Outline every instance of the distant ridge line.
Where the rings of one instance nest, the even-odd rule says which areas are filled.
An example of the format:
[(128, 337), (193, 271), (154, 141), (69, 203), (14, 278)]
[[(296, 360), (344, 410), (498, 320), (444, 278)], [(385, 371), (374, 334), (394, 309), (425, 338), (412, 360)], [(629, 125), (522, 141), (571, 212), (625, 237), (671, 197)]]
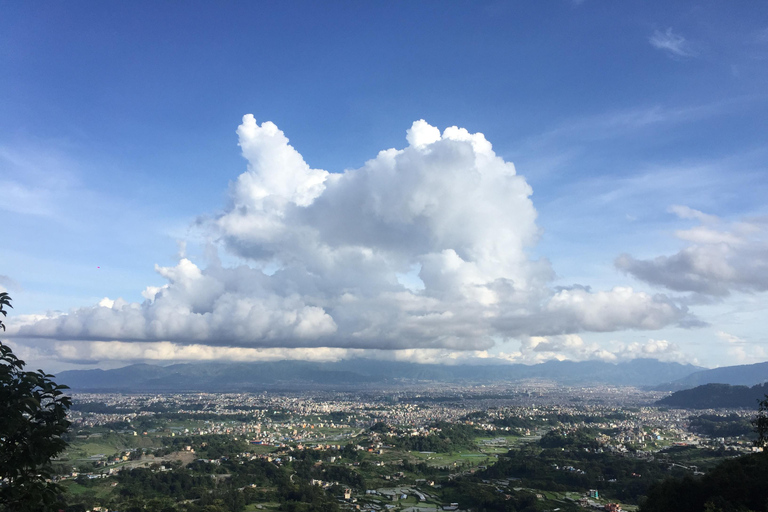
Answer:
[(709, 369), (703, 369), (692, 373), (679, 379), (660, 385), (655, 389), (673, 391), (693, 388), (699, 386), (707, 384), (728, 384), (734, 386), (753, 386), (768, 382), (768, 362), (761, 362), (752, 364), (731, 366)]
[(196, 391), (250, 391), (282, 388), (291, 389), (352, 389), (382, 387), (395, 387), (422, 382), (449, 383), (473, 383), (518, 382), (530, 379), (543, 379), (566, 385), (604, 385), (650, 387), (681, 379), (703, 369), (689, 364), (663, 362), (653, 359), (640, 359), (619, 363), (596, 361), (550, 361), (535, 365), (513, 364), (483, 365), (446, 365), (359, 359), (332, 362), (284, 361), (262, 362), (223, 362), (183, 363), (161, 366), (142, 363), (109, 370), (71, 370), (58, 373), (57, 381), (70, 386), (74, 391), (171, 392)]

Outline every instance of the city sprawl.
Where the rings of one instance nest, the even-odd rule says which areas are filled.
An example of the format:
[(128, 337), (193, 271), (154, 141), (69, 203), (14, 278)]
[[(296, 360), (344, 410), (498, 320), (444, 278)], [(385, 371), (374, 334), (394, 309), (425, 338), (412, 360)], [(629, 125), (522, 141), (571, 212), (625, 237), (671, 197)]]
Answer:
[(88, 510), (303, 510), (303, 505), (330, 510), (451, 510), (488, 509), (575, 510), (580, 509), (635, 510), (650, 486), (668, 476), (702, 475), (721, 461), (754, 451), (749, 423), (755, 411), (743, 409), (694, 410), (665, 408), (654, 404), (669, 393), (625, 387), (564, 387), (543, 381), (512, 385), (444, 385), (355, 392), (308, 392), (125, 394), (75, 393), (69, 447), (57, 461), (58, 478)]

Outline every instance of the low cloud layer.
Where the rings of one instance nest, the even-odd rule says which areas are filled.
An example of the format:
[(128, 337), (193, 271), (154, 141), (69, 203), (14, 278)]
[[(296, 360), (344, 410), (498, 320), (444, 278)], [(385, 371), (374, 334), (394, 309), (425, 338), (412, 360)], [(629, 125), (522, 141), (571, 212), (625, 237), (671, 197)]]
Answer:
[(542, 337), (538, 336), (526, 338), (522, 341), (520, 351), (506, 356), (510, 361), (530, 363), (538, 363), (554, 359), (579, 361), (588, 360), (600, 360), (610, 362), (617, 362), (630, 360), (638, 358), (651, 358), (671, 362), (690, 362), (693, 358), (689, 355), (683, 353), (677, 345), (666, 340), (649, 339), (644, 342), (634, 342), (626, 343), (618, 341), (612, 341), (606, 346), (595, 343), (586, 342), (580, 335), (571, 334), (558, 336)]
[(676, 345), (665, 340), (648, 339), (644, 342), (625, 343), (617, 341), (609, 342), (606, 348), (596, 343), (584, 341), (579, 335), (570, 334), (545, 337), (529, 337), (505, 346), (502, 350), (494, 353), (484, 350), (454, 350), (438, 348), (382, 350), (328, 347), (302, 348), (269, 347), (265, 348), (227, 347), (198, 344), (181, 344), (168, 342), (68, 341), (52, 344), (46, 340), (26, 340), (25, 344), (13, 349), (24, 358), (49, 359), (77, 364), (95, 364), (107, 362), (151, 362), (160, 363), (176, 361), (196, 362), (205, 361), (228, 361), (257, 362), (287, 360), (326, 362), (361, 358), (433, 364), (499, 364), (512, 363), (535, 364), (551, 360), (569, 360), (573, 361), (596, 360), (619, 362), (640, 358), (650, 358), (674, 362), (695, 362), (695, 358), (683, 353)]
[(716, 336), (727, 343), (727, 351), (730, 357), (739, 363), (750, 363), (756, 361), (764, 361), (768, 356), (768, 352), (764, 347), (759, 344), (749, 342), (749, 341), (723, 331), (716, 332)]
[(671, 209), (681, 218), (698, 220), (700, 224), (690, 229), (677, 231), (675, 236), (688, 244), (676, 254), (644, 260), (625, 254), (616, 259), (616, 267), (643, 281), (679, 292), (692, 292), (703, 296), (724, 297), (733, 292), (768, 292), (768, 222), (765, 218), (733, 223), (726, 223), (713, 216), (685, 207), (678, 206)]
[[(483, 135), (452, 126), (442, 132), (421, 119), (407, 131), (407, 148), (383, 150), (360, 168), (337, 173), (311, 168), (272, 122), (260, 124), (248, 114), (236, 133), (249, 168), (230, 185), (230, 201), (224, 212), (201, 221), (201, 226), (219, 246), (249, 263), (228, 268), (216, 260), (204, 267), (183, 257), (176, 266), (155, 268), (166, 283), (145, 288), (143, 304), (106, 299), (97, 305), (59, 314), (15, 318), (7, 333), (13, 337), (97, 342), (117, 340), (129, 344), (169, 343), (165, 347), (236, 347), (244, 349), (327, 349), (484, 351), (505, 340), (635, 329), (656, 329), (691, 321), (687, 310), (664, 295), (651, 295), (623, 287), (594, 292), (583, 286), (554, 290), (550, 285), (554, 273), (548, 261), (531, 259), (529, 252), (539, 237), (531, 188), (511, 163), (497, 156)], [(618, 266), (637, 276), (633, 260), (627, 256)]]

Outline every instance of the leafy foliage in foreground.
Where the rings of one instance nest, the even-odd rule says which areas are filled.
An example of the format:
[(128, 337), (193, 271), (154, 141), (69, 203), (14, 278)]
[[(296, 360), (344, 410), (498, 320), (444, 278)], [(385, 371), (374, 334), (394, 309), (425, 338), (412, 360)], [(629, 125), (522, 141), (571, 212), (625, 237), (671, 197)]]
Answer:
[(768, 511), (768, 487), (765, 482), (768, 471), (768, 454), (757, 453), (725, 461), (704, 476), (699, 478), (689, 476), (681, 479), (669, 479), (652, 486), (640, 508), (641, 512), (660, 512), (664, 511), (689, 512), (698, 512), (704, 510), (718, 510), (724, 512), (752, 510), (753, 511)]
[(758, 402), (758, 412), (755, 418), (751, 422), (754, 428), (754, 431), (757, 436), (755, 442), (755, 446), (764, 448), (765, 449), (768, 442), (768, 394), (766, 394), (764, 398)]
[[(53, 476), (52, 459), (66, 448), (67, 443), (62, 437), (71, 424), (65, 417), (72, 401), (62, 392), (68, 387), (55, 384), (51, 376), (40, 370), (33, 372), (24, 371), (25, 363), (13, 354), (12, 349), (0, 341), (0, 479), (5, 482), (0, 488), (0, 510), (11, 510), (15, 512), (48, 510), (56, 507), (61, 489), (58, 485), (45, 481)], [(10, 306), (8, 293), (0, 293), (0, 310), (5, 317), (4, 306)]]

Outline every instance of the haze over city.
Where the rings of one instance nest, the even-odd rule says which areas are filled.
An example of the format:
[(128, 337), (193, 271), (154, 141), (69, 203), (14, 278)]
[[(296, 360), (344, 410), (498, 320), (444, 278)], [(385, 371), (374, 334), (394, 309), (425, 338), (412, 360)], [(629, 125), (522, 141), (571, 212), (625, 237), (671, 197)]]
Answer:
[(137, 362), (379, 359), (447, 364), (536, 363), (555, 359), (620, 362), (642, 357), (713, 367), (766, 361), (768, 137), (766, 6), (743, 2), (668, 3), (584, 1), (550, 2), (363, 3), (197, 4), (5, 3), (0, 23), (0, 200), (0, 288), (14, 297), (4, 338), (28, 364), (54, 371), (78, 368), (113, 368)]

